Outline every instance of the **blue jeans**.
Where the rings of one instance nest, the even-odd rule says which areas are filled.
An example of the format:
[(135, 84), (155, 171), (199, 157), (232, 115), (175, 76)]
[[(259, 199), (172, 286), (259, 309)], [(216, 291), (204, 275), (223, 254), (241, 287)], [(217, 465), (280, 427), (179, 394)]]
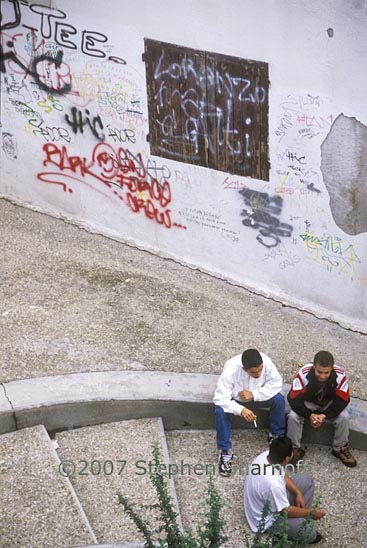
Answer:
[[(279, 393), (268, 400), (259, 402), (257, 401), (243, 402), (243, 405), (254, 411), (265, 408), (270, 408), (269, 419), (270, 432), (276, 436), (281, 436), (285, 435), (286, 429), (285, 406), (285, 401), (283, 395)], [(220, 450), (227, 450), (232, 448), (231, 437), (231, 423), (232, 413), (225, 413), (221, 407), (215, 405), (215, 415), (217, 439), (217, 448)]]

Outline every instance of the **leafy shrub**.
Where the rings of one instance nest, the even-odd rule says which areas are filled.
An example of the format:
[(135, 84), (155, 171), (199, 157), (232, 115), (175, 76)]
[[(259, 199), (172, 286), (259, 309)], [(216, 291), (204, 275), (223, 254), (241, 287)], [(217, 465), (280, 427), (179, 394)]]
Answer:
[[(160, 515), (160, 527), (153, 528), (143, 519), (124, 495), (118, 493), (119, 502), (145, 538), (145, 548), (219, 548), (227, 539), (223, 532), (225, 522), (221, 519), (220, 512), (224, 505), (214, 481), (212, 474), (209, 475), (208, 480), (206, 499), (207, 508), (204, 525), (198, 527), (196, 536), (190, 531), (182, 532), (177, 523), (177, 513), (174, 508), (173, 502), (168, 490), (167, 482), (161, 471), (161, 457), (159, 447), (155, 444), (152, 449), (154, 466), (150, 478), (158, 498), (158, 503), (149, 508), (158, 508)], [(160, 540), (153, 540), (158, 536)]]

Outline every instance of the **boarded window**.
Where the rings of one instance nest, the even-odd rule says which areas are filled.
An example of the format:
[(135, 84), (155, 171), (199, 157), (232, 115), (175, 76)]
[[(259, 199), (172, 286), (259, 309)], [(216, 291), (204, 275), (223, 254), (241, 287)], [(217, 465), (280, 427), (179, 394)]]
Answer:
[(145, 39), (145, 58), (147, 78), (149, 115), (149, 139), (152, 154), (159, 156), (227, 172), (269, 181), (268, 139), (268, 94), (269, 84), (267, 63), (254, 61), (191, 49), (148, 39)]

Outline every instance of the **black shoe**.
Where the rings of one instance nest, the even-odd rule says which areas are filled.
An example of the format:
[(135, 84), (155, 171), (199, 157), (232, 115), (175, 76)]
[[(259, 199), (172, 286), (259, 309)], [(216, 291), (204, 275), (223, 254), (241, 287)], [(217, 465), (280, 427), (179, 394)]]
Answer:
[(317, 530), (316, 533), (316, 538), (311, 542), (308, 544), (315, 544), (321, 541), (322, 540), (322, 536)]
[(274, 435), (270, 432), (269, 431), (268, 438), (268, 443), (271, 444), (271, 442), (275, 439), (282, 436), (277, 435)]
[(232, 473), (233, 459), (233, 454), (232, 454), (230, 459), (228, 460), (224, 460), (223, 457), (223, 451), (220, 455), (219, 460), (219, 474), (224, 477), (230, 477)]

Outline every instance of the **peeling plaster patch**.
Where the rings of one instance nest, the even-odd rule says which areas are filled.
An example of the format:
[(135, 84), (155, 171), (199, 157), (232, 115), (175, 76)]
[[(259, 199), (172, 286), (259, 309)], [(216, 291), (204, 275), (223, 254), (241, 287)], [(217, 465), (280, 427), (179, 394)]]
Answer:
[(345, 232), (350, 235), (356, 235), (367, 231), (367, 127), (353, 117), (347, 117), (341, 113), (335, 120), (327, 136), (321, 146), (321, 169), (324, 181), (330, 196), (330, 206), (335, 223)]

